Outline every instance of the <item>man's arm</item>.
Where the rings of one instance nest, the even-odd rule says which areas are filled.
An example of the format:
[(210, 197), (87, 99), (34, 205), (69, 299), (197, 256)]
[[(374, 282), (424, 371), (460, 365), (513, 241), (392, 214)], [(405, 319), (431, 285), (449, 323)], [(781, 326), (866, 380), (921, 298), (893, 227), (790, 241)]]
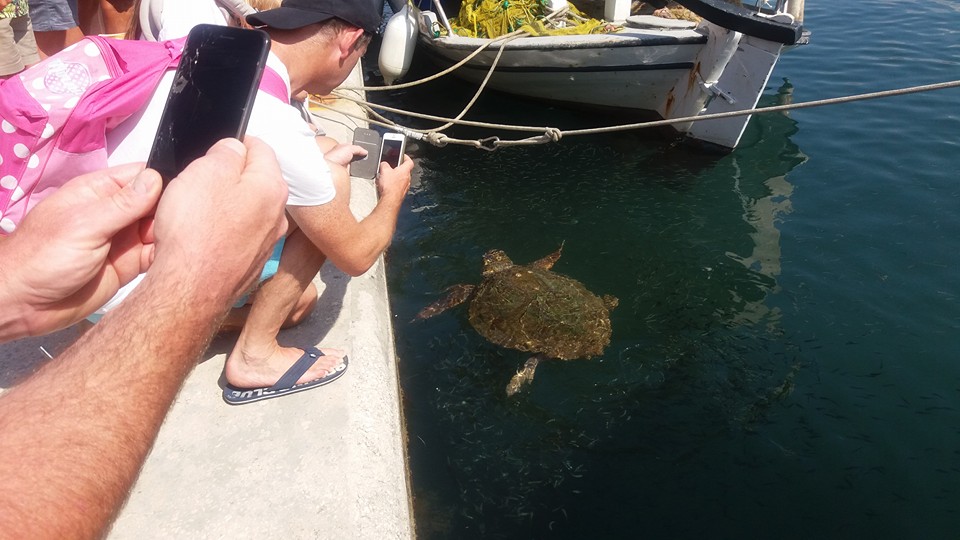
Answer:
[(379, 199), (377, 204), (370, 214), (358, 222), (350, 210), (350, 177), (333, 175), (337, 195), (332, 202), (318, 206), (292, 206), (287, 209), (293, 219), (315, 246), (322, 252), (342, 271), (353, 276), (358, 276), (366, 272), (389, 245), (395, 229), (398, 214), (410, 184), (410, 175), (414, 165), (411, 157), (405, 156), (404, 162), (395, 169), (382, 162), (377, 184)]
[(207, 291), (196, 287), (193, 276), (177, 272), (155, 277), (152, 271), (128, 298), (69, 349), (0, 399), (0, 513), (0, 529), (17, 538), (95, 538), (102, 534), (106, 525), (112, 522), (147, 455), (167, 411), (180, 386), (204, 349), (224, 306), (223, 297), (206, 297)]
[[(158, 206), (154, 228), (156, 248), (154, 261), (142, 284), (119, 306), (76, 343), (19, 386), (0, 397), (0, 531), (15, 538), (88, 538), (101, 536), (121, 506), (155, 438), (167, 410), (234, 298), (251, 285), (285, 224), (283, 216), (286, 189), (271, 151), (264, 144), (249, 140), (247, 151), (234, 140), (220, 143), (170, 184)], [(160, 183), (157, 173), (148, 170), (152, 182)]]

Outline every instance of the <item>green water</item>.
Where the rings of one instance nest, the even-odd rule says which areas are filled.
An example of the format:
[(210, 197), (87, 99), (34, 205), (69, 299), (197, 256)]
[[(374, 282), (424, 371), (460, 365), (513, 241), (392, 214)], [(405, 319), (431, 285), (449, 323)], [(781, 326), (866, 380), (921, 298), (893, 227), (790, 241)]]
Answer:
[[(561, 144), (490, 153), (454, 147), (414, 149), (421, 169), (387, 257), (406, 415), (419, 538), (956, 538), (960, 535), (960, 114), (960, 91), (950, 91), (755, 117), (738, 151), (718, 158), (642, 132), (563, 140)], [(949, 0), (914, 2), (808, 2), (812, 43), (783, 57), (761, 103), (796, 102), (960, 78), (960, 4)], [(508, 399), (503, 387), (528, 356), (489, 344), (471, 328), (461, 307), (421, 323), (409, 321), (451, 284), (479, 282), (481, 255), (490, 248), (504, 249), (516, 262), (530, 262), (563, 244), (564, 253), (554, 270), (578, 279), (594, 292), (618, 296), (611, 344), (600, 359), (544, 362), (527, 391)], [(475, 117), (586, 128), (598, 117), (490, 94), (478, 104)], [(436, 85), (429, 96), (407, 93), (387, 100), (441, 113), (460, 109), (470, 88), (453, 81)]]

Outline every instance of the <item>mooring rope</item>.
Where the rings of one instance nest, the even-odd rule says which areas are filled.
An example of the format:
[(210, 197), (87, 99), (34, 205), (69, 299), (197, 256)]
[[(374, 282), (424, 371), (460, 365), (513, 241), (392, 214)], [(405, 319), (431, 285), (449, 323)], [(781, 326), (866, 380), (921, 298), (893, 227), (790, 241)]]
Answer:
[(501, 58), (507, 43), (522, 36), (518, 35), (502, 42), (498, 51), (489, 68), (485, 77), (479, 86), (476, 93), (459, 114), (448, 122), (443, 125), (426, 131), (429, 133), (442, 131), (454, 125), (463, 118), (479, 98), (493, 74)]
[[(395, 129), (416, 140), (423, 140), (439, 147), (449, 144), (459, 144), (492, 151), (502, 147), (531, 145), (557, 142), (563, 137), (598, 134), (666, 126), (674, 124), (735, 117), (754, 114), (779, 112), (912, 94), (960, 87), (960, 80), (945, 82), (803, 102), (686, 117), (625, 124), (613, 126), (563, 131), (554, 127), (513, 125), (454, 119), (416, 113), (372, 103), (343, 94), (335, 94), (339, 97), (356, 102), (364, 109), (382, 119), (381, 121), (369, 120), (373, 124)], [(542, 134), (522, 139), (503, 140), (496, 136), (473, 140), (452, 138), (439, 132), (439, 128), (424, 130), (408, 128), (381, 116), (373, 110), (377, 109), (412, 117), (483, 128), (533, 132)], [(347, 116), (363, 120), (368, 118), (339, 111)], [(313, 101), (317, 105), (326, 108), (331, 108), (322, 103)]]
[[(375, 86), (341, 87), (341, 90), (363, 91), (368, 92), (385, 91), (405, 89), (431, 82), (451, 73), (467, 63), (485, 50), (502, 41), (497, 60), (502, 52), (506, 43), (520, 37), (527, 37), (531, 35), (525, 30), (519, 29), (498, 37), (487, 40), (466, 57), (444, 70), (424, 78), (406, 83), (386, 86)], [(543, 21), (548, 22), (555, 18), (568, 14), (570, 8), (562, 8), (543, 17)], [(490, 69), (491, 73), (496, 64), (496, 60)]]
[[(348, 87), (340, 87), (341, 90), (363, 91), (368, 92), (397, 90), (410, 88), (436, 80), (452, 72), (461, 67), (478, 55), (496, 43), (502, 41), (509, 42), (516, 38), (530, 35), (526, 31), (520, 30), (515, 31), (490, 40), (480, 46), (470, 54), (455, 64), (444, 70), (427, 77), (418, 80), (400, 84), (385, 86), (370, 86)], [(500, 47), (502, 52), (503, 46)]]

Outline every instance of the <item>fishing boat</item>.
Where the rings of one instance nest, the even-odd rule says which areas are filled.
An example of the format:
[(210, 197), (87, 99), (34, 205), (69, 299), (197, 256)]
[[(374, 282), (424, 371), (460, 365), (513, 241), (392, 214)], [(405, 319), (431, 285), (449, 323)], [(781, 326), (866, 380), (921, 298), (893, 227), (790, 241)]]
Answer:
[(697, 121), (692, 118), (709, 114), (752, 109), (756, 105), (782, 52), (809, 41), (809, 33), (803, 26), (803, 0), (749, 0), (735, 4), (724, 0), (676, 0), (700, 18), (700, 23), (651, 15), (629, 15), (630, 0), (606, 0), (603, 19), (617, 25), (617, 31), (591, 34), (526, 36), (504, 41), (457, 35), (451, 28), (441, 4), (434, 2), (428, 10), (411, 6), (393, 16), (404, 18), (417, 35), (417, 48), (443, 69), (454, 65), (486, 45), (485, 49), (454, 72), (458, 77), (477, 84), (489, 76), (488, 87), (506, 93), (559, 103), (653, 113), (663, 119), (691, 119), (671, 126), (685, 137), (727, 149), (736, 148), (750, 116)]

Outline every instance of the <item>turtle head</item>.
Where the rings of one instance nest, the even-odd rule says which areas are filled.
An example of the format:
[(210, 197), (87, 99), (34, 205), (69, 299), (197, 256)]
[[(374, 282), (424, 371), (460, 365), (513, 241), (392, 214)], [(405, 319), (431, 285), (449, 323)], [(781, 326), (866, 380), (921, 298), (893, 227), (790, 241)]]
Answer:
[(483, 276), (488, 276), (514, 266), (514, 264), (503, 250), (489, 250), (483, 257), (483, 268), (482, 272)]

